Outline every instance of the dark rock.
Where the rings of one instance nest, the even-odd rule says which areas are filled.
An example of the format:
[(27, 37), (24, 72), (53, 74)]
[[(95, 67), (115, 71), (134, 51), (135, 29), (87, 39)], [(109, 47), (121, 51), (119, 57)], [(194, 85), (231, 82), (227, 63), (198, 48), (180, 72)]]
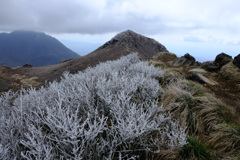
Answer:
[(214, 63), (219, 66), (220, 69), (223, 65), (224, 65), (228, 63), (232, 60), (232, 57), (224, 53), (220, 53), (222, 54), (218, 54), (215, 59)]
[(217, 55), (215, 59), (215, 61), (211, 62), (213, 61), (208, 61), (201, 64), (203, 65), (201, 65), (203, 69), (205, 69), (210, 72), (218, 72), (221, 68), (223, 66), (228, 63), (232, 60), (232, 57), (224, 53), (221, 53)]
[(25, 64), (21, 67), (30, 68), (32, 68), (34, 66), (30, 64)]
[(189, 80), (191, 80), (197, 82), (201, 84), (206, 84), (206, 82), (199, 77), (198, 74), (193, 73), (189, 78)]
[(201, 66), (202, 63), (198, 61), (196, 61), (195, 64), (197, 66)]
[(196, 59), (195, 61), (195, 58), (188, 53), (187, 52), (184, 56), (184, 58), (185, 58), (190, 61), (193, 63), (191, 64), (195, 63)]
[(210, 72), (218, 72), (219, 70), (219, 66), (215, 64), (215, 63), (211, 61), (207, 61), (207, 62), (202, 63), (201, 67), (206, 70)]
[(189, 77), (190, 80), (198, 82), (202, 84), (215, 85), (219, 84), (213, 80), (209, 78), (208, 78), (200, 73), (195, 73), (197, 74), (194, 73), (190, 76), (192, 77)]
[(187, 65), (189, 66), (195, 64), (195, 58), (191, 56), (191, 55), (187, 53), (188, 54), (186, 54), (182, 57), (179, 58), (179, 59), (174, 62), (173, 66), (178, 67), (178, 66)]
[(240, 68), (240, 54), (238, 55), (235, 57), (234, 56), (233, 64), (238, 67)]

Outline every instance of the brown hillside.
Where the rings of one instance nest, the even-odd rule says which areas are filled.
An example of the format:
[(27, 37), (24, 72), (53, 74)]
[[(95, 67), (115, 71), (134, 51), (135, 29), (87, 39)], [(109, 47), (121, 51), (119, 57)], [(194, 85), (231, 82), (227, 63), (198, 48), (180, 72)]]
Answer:
[(185, 55), (179, 58), (170, 53), (159, 53), (149, 62), (157, 67), (164, 68), (165, 72), (163, 78), (159, 80), (165, 90), (159, 103), (172, 113), (172, 115), (182, 126), (186, 126), (187, 140), (188, 144), (178, 150), (167, 149), (160, 152), (156, 159), (161, 160), (193, 160), (197, 159), (214, 160), (240, 160), (240, 120), (239, 116), (240, 112), (239, 99), (240, 101), (239, 68), (233, 65), (232, 61), (224, 64), (216, 71), (210, 72), (202, 68), (202, 65), (197, 62), (188, 54)]
[[(213, 95), (224, 103), (231, 107), (236, 113), (232, 115), (231, 119), (240, 126), (240, 119), (238, 115), (240, 114), (240, 87), (239, 83), (240, 79), (239, 68), (233, 65), (232, 61), (224, 65), (216, 72), (210, 72), (202, 68), (203, 65), (201, 65), (194, 61), (190, 66), (189, 60), (183, 57), (177, 58), (174, 54), (170, 53), (165, 53), (163, 52), (156, 55), (150, 62), (151, 63), (158, 67), (167, 68), (170, 72), (174, 72), (180, 77), (194, 81), (202, 85), (206, 90), (208, 92)], [(175, 65), (180, 59), (182, 63)]]
[[(18, 68), (14, 69), (9, 69), (3, 77), (10, 77), (16, 74), (24, 76), (24, 79), (28, 78), (32, 78), (39, 83), (34, 83), (22, 84), (20, 81), (17, 88), (16, 85), (12, 85), (12, 82), (16, 80), (13, 78), (10, 80), (7, 89), (19, 89), (19, 86), (24, 86), (31, 85), (36, 86), (43, 85), (46, 81), (50, 81), (54, 80), (59, 79), (64, 71), (70, 71), (71, 73), (75, 73), (83, 70), (89, 67), (97, 65), (99, 62), (103, 62), (109, 60), (114, 60), (133, 52), (137, 52), (140, 58), (145, 59), (150, 59), (159, 52), (168, 52), (166, 48), (161, 44), (153, 39), (146, 37), (129, 30), (118, 34), (110, 40), (96, 50), (89, 54), (85, 56), (64, 61), (58, 64), (48, 66), (31, 68), (23, 67)], [(6, 87), (0, 87), (0, 91), (6, 91)], [(0, 79), (0, 85), (3, 80), (4, 78)]]

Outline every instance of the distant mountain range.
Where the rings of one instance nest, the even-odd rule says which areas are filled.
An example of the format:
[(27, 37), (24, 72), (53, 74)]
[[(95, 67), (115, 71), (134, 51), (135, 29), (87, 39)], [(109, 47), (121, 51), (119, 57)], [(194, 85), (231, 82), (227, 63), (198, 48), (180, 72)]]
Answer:
[[(88, 67), (93, 67), (102, 62), (114, 60), (133, 52), (137, 52), (139, 57), (163, 71), (163, 75), (157, 80), (164, 89), (156, 104), (162, 104), (167, 112), (182, 126), (186, 126), (185, 129), (187, 136), (187, 144), (177, 149), (170, 149), (164, 146), (159, 153), (143, 155), (141, 151), (141, 159), (145, 159), (150, 156), (153, 159), (184, 159), (188, 160), (197, 159), (239, 159), (240, 141), (240, 79), (240, 54), (233, 58), (225, 53), (218, 54), (214, 61), (209, 61), (202, 63), (198, 62), (188, 53), (181, 57), (169, 52), (162, 44), (152, 39), (128, 30), (120, 33), (91, 53), (84, 56), (65, 60), (57, 64), (39, 67), (22, 67), (12, 68), (4, 66), (0, 66), (0, 95), (10, 90), (17, 91), (22, 88), (47, 86), (49, 81), (61, 81), (60, 77), (66, 70), (74, 74), (81, 71), (76, 77), (73, 75), (71, 79), (65, 80), (64, 84), (68, 84), (69, 88), (65, 86), (60, 82), (60, 86), (56, 83), (52, 85), (53, 90), (66, 92), (70, 91), (68, 95), (73, 95), (73, 98), (69, 96), (66, 98), (67, 104), (80, 99), (79, 96), (87, 97), (87, 95), (80, 95), (80, 93), (85, 94), (80, 88), (84, 88), (90, 94), (92, 87), (94, 91), (93, 96), (94, 102), (100, 100), (101, 104), (105, 104), (104, 98), (95, 93), (98, 88), (103, 88), (108, 84), (118, 84), (118, 78), (115, 83), (109, 83), (112, 77), (101, 74), (97, 76), (106, 78), (102, 81), (99, 79), (97, 87), (94, 81), (84, 80), (87, 74), (89, 80), (96, 72), (92, 70), (82, 71)], [(43, 88), (38, 91), (23, 91), (23, 99), (21, 95), (21, 107), (25, 105), (31, 106), (31, 100), (29, 93), (33, 92), (35, 97), (45, 92), (52, 95), (52, 90)], [(3, 106), (8, 103), (16, 109), (19, 98), (16, 97), (17, 102), (11, 96), (11, 92), (0, 100), (4, 102)], [(145, 89), (147, 97), (151, 91), (151, 87), (146, 83)], [(134, 103), (140, 101), (142, 96), (135, 95), (129, 99), (134, 98)], [(140, 70), (133, 68), (136, 72), (147, 73), (151, 74), (151, 70)], [(116, 72), (117, 76), (122, 75), (123, 72), (130, 70), (126, 68)], [(165, 112), (154, 112), (150, 118)], [(104, 73), (107, 67), (101, 67), (101, 73)], [(116, 98), (115, 91), (111, 92), (108, 85), (108, 93), (113, 93)], [(113, 69), (122, 65), (114, 63)], [(118, 62), (124, 63), (128, 61), (125, 59)], [(38, 100), (44, 102), (44, 96)], [(104, 65), (110, 67), (111, 62)], [(176, 126), (176, 122), (170, 124)], [(115, 104), (106, 102), (113, 106)], [(54, 94), (50, 99), (54, 99)], [(192, 154), (195, 150), (197, 154)], [(126, 85), (125, 89), (130, 88)], [(67, 96), (64, 93), (63, 98)], [(88, 86), (88, 82), (92, 83)], [(125, 82), (121, 84), (127, 85)], [(26, 51), (26, 48), (21, 49)], [(201, 154), (198, 150), (201, 149)], [(141, 84), (145, 84), (140, 81)]]
[(8, 66), (13, 67), (21, 66), (25, 64), (30, 64), (36, 67), (50, 65), (55, 64), (61, 61), (66, 59), (79, 57), (79, 55), (69, 49), (61, 43), (56, 39), (44, 33), (39, 32), (27, 31), (14, 31), (10, 33), (0, 33), (0, 65), (4, 65)]
[(18, 70), (31, 76), (35, 76), (40, 77), (43, 81), (48, 80), (53, 80), (61, 76), (64, 71), (70, 71), (72, 74), (77, 72), (96, 65), (102, 62), (110, 60), (115, 60), (123, 56), (127, 55), (131, 53), (136, 52), (141, 59), (148, 60), (152, 58), (155, 55), (160, 52), (168, 52), (165, 46), (153, 39), (144, 36), (129, 30), (127, 30), (118, 34), (110, 40), (104, 44), (94, 51), (84, 56), (78, 57), (62, 63), (54, 65), (29, 69), (27, 68), (21, 68)]
[[(240, 60), (240, 54), (233, 58), (225, 53), (221, 53), (217, 55), (214, 61), (209, 61), (202, 63), (196, 61), (196, 59), (187, 53), (181, 57), (177, 57), (174, 53), (170, 53), (162, 44), (150, 38), (141, 35), (129, 30), (118, 34), (110, 40), (91, 53), (83, 56), (66, 60), (56, 64), (39, 67), (20, 67), (12, 68), (5, 66), (0, 66), (0, 95), (10, 90), (17, 91), (22, 88), (36, 87), (37, 90), (29, 90), (12, 94), (12, 92), (3, 96), (0, 100), (5, 108), (11, 106), (18, 107), (17, 104), (21, 107), (29, 107), (35, 102), (34, 98), (42, 95), (38, 101), (42, 102), (46, 96), (51, 94), (50, 100), (58, 99), (60, 93), (60, 98), (65, 99), (60, 108), (66, 104), (74, 107), (72, 103), (87, 106), (86, 102), (81, 100), (81, 95), (85, 100), (88, 95), (93, 96), (93, 102), (102, 102), (94, 104), (109, 104), (112, 106), (116, 105), (110, 102), (117, 95), (116, 88), (123, 88), (126, 90), (131, 87), (127, 87), (129, 80), (123, 83), (117, 78), (111, 78), (104, 70), (109, 71), (108, 65), (115, 70), (116, 76), (122, 75), (123, 72), (129, 72), (130, 77), (136, 75), (131, 72), (141, 72), (141, 76), (148, 72), (148, 76), (152, 75), (152, 70), (146, 69), (142, 63), (136, 68), (132, 68), (131, 71), (125, 65), (125, 63), (130, 66), (127, 59), (119, 60), (117, 64), (110, 62), (102, 65), (101, 69), (97, 70), (100, 74), (95, 75), (96, 70), (89, 69), (84, 71), (87, 67), (93, 67), (102, 62), (114, 60), (133, 52), (137, 52), (139, 57), (160, 70), (163, 74), (157, 79), (156, 83), (159, 82), (159, 86), (164, 88), (164, 92), (158, 97), (154, 89), (154, 100), (158, 99), (156, 105), (163, 105), (164, 110), (155, 109), (150, 116), (150, 119), (157, 115), (167, 112), (174, 120), (170, 123), (175, 127), (179, 124), (180, 126), (185, 127), (184, 131), (187, 135), (186, 143), (183, 148), (180, 146), (176, 149), (170, 149), (164, 145), (160, 146), (161, 152), (152, 152), (140, 153), (141, 159), (145, 159), (150, 156), (153, 159), (169, 159), (173, 160), (183, 159), (187, 160), (198, 159), (239, 159), (240, 141)], [(146, 99), (152, 90), (151, 85), (153, 81), (146, 81), (146, 86), (141, 77), (138, 82), (145, 85), (143, 89), (146, 93), (143, 95), (130, 93), (122, 96), (130, 96), (130, 99), (137, 103), (142, 102), (141, 98)], [(109, 102), (105, 103), (106, 96), (100, 97), (97, 92), (99, 88), (103, 91), (107, 85), (107, 92), (114, 95)], [(82, 72), (75, 75), (64, 76), (68, 78), (61, 82), (60, 78), (66, 70), (74, 74), (82, 70)], [(118, 68), (122, 63), (125, 68), (116, 72), (116, 67)], [(53, 83), (48, 89), (48, 83), (55, 80), (61, 83)], [(153, 77), (155, 79), (158, 74), (154, 70)], [(46, 86), (47, 88), (38, 90), (41, 86)], [(150, 105), (154, 108), (155, 104), (149, 101)], [(33, 93), (33, 98), (33, 102), (29, 93)], [(186, 136), (182, 136), (182, 145)], [(115, 79), (114, 83), (110, 83), (111, 79)], [(111, 87), (114, 87), (114, 92), (110, 91)], [(140, 70), (142, 66), (147, 70)], [(138, 86), (136, 92), (140, 92)], [(7, 129), (10, 127), (2, 125)], [(91, 77), (96, 77), (92, 81)], [(23, 113), (27, 116), (27, 111)], [(105, 80), (101, 80), (102, 76)], [(94, 82), (96, 78), (98, 82)], [(84, 88), (84, 92), (80, 89)], [(47, 93), (44, 98), (45, 91)], [(54, 97), (55, 92), (57, 96)]]
[[(160, 52), (168, 52), (168, 50), (161, 44), (153, 39), (144, 36), (129, 30), (127, 30), (118, 34), (110, 40), (104, 44), (94, 51), (84, 56), (62, 61), (63, 62), (52, 65), (39, 67), (31, 67), (33, 68), (25, 67), (12, 68), (0, 66), (0, 92), (5, 91), (11, 89), (18, 89), (22, 86), (29, 86), (27, 85), (39, 86), (44, 85), (46, 81), (50, 81), (59, 79), (65, 71), (69, 71), (70, 73), (74, 73), (96, 65), (101, 62), (111, 60), (115, 60), (121, 57), (130, 53), (136, 52), (141, 59), (148, 60)], [(38, 33), (40, 37), (44, 37), (48, 35), (42, 33)], [(63, 47), (63, 52), (59, 53), (66, 53), (67, 48)], [(9, 36), (12, 34), (17, 34), (20, 32), (14, 32), (7, 36)], [(51, 44), (51, 43), (44, 41), (43, 44)], [(35, 35), (37, 33), (27, 32), (29, 34), (31, 33)], [(26, 48), (22, 47), (22, 50), (27, 50)], [(40, 46), (39, 45), (39, 50), (42, 50)], [(26, 63), (30, 63), (36, 65), (30, 62), (23, 62)], [(70, 54), (74, 56), (76, 54)], [(56, 41), (56, 39), (53, 40)]]

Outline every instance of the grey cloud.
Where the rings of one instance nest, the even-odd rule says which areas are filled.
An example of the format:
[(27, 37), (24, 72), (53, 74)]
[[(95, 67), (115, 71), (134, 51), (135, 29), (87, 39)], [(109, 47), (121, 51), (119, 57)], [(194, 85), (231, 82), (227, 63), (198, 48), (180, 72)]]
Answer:
[(73, 1), (65, 1), (61, 0), (57, 1), (55, 0), (51, 1), (39, 0), (33, 1), (27, 0), (23, 0), (19, 3), (13, 0), (4, 0), (0, 2), (0, 30), (8, 30), (10, 25), (10, 29), (14, 28), (19, 29), (24, 29), (43, 30), (51, 32), (67, 32), (73, 28), (73, 25), (80, 26), (82, 22), (88, 18), (88, 16), (95, 12), (90, 9), (84, 6)]
[[(215, 7), (219, 4), (210, 4), (206, 6), (207, 1), (205, 0), (198, 2), (187, 0), (180, 1), (172, 0), (168, 0), (173, 2), (165, 6), (164, 3), (158, 0), (150, 0), (146, 1), (142, 0), (134, 0), (130, 1), (124, 0), (119, 0), (115, 1), (109, 0), (90, 0), (86, 1), (74, 0), (53, 0), (49, 1), (45, 0), (0, 0), (0, 31), (10, 31), (16, 29), (24, 29), (48, 32), (49, 33), (85, 33), (89, 34), (113, 32), (119, 32), (127, 29), (131, 29), (144, 34), (149, 34), (162, 33), (171, 34), (180, 33), (185, 34), (194, 30), (202, 29), (209, 30), (225, 29), (231, 27), (231, 31), (240, 26), (233, 20), (237, 20), (240, 15), (236, 7), (232, 10), (223, 7), (226, 3), (222, 0), (219, 0), (220, 8)], [(227, 7), (236, 6), (236, 5), (228, 3)], [(133, 3), (129, 6), (123, 6), (127, 3)], [(150, 3), (153, 3), (157, 5), (146, 6)], [(231, 13), (234, 13), (233, 19), (231, 19)], [(171, 4), (171, 9), (166, 8), (170, 4)], [(236, 0), (232, 0), (232, 2), (239, 2)], [(213, 8), (214, 13), (210, 12)], [(211, 5), (217, 5), (212, 8)], [(193, 5), (189, 7), (187, 4)]]
[(122, 1), (107, 1), (105, 7), (97, 6), (93, 3), (91, 4), (86, 2), (84, 3), (78, 3), (78, 1), (70, 0), (51, 0), (53, 1), (37, 0), (33, 1), (27, 0), (23, 0), (19, 3), (13, 0), (4, 0), (0, 2), (0, 31), (7, 31), (15, 29), (26, 29), (43, 31), (55, 33), (67, 32), (68, 33), (88, 33), (90, 34), (111, 32), (128, 29), (132, 29), (138, 31), (147, 31), (151, 32), (158, 31), (163, 29), (164, 25), (159, 24), (159, 20), (155, 18), (145, 18), (141, 15), (145, 15), (147, 13), (137, 14), (133, 11), (123, 11), (119, 10), (118, 6), (120, 6)]

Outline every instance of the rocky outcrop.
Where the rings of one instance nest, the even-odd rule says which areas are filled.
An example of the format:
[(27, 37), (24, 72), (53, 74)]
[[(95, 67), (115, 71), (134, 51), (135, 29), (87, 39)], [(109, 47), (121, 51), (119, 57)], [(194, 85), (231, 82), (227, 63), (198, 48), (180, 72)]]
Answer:
[(188, 66), (192, 65), (196, 62), (195, 58), (188, 53), (187, 53), (182, 57), (181, 57), (177, 60), (175, 61), (173, 65), (174, 67), (178, 67), (183, 65), (187, 65)]
[(214, 61), (208, 61), (201, 64), (201, 67), (206, 70), (210, 72), (218, 72), (221, 68), (221, 67), (225, 65), (231, 61), (232, 61), (232, 57), (224, 53), (221, 53), (217, 55)]
[(240, 54), (238, 55), (235, 57), (234, 56), (233, 64), (239, 68), (240, 68)]
[(190, 70), (189, 69), (190, 77), (187, 79), (191, 79), (190, 80), (198, 82), (202, 84), (215, 85), (219, 84), (212, 79), (207, 77), (208, 73), (206, 70), (199, 68), (195, 68)]
[(191, 64), (195, 63), (196, 59), (195, 61), (195, 58), (188, 53), (187, 52), (184, 56), (184, 58), (185, 58), (189, 61), (193, 63)]
[(21, 67), (32, 68), (34, 66), (30, 64), (25, 64)]
[(215, 72), (219, 71), (219, 66), (214, 63), (214, 61), (208, 61), (201, 64), (201, 66), (202, 68), (210, 72)]
[(228, 63), (232, 60), (232, 57), (224, 53), (221, 53), (217, 55), (214, 62), (219, 68), (219, 69), (224, 65)]

